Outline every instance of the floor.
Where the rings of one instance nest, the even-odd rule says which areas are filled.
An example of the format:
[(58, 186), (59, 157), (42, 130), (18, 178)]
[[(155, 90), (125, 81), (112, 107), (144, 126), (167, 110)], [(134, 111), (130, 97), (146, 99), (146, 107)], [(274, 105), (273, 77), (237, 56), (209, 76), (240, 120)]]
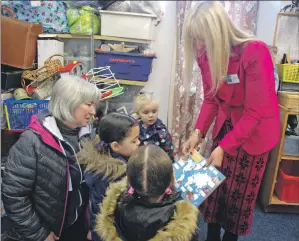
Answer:
[[(251, 232), (250, 236), (240, 237), (238, 241), (299, 241), (299, 214), (287, 214), (265, 213), (258, 204), (254, 214)], [(206, 233), (206, 225), (201, 219), (200, 226), (201, 232), (201, 236), (200, 240), (204, 241)], [(2, 232), (6, 230), (11, 226), (7, 219), (4, 217), (1, 224), (2, 226)]]
[[(259, 205), (257, 205), (255, 211), (251, 230), (251, 234), (248, 236), (239, 237), (239, 241), (283, 241), (281, 240), (288, 241), (299, 241), (299, 215), (297, 214), (270, 213), (265, 213)], [(201, 236), (201, 240), (205, 240), (206, 230), (207, 228), (205, 223), (202, 221), (200, 222)]]

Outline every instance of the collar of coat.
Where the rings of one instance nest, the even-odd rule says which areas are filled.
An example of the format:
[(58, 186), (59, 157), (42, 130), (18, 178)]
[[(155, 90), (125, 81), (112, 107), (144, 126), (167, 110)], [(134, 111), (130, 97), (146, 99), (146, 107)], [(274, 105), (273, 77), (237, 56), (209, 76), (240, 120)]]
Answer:
[(83, 142), (81, 151), (78, 154), (78, 159), (80, 164), (85, 165), (85, 172), (92, 173), (96, 175), (99, 174), (106, 178), (110, 181), (116, 180), (125, 175), (126, 171), (126, 162), (116, 158), (106, 155), (101, 154), (96, 148), (96, 144), (101, 140), (98, 137), (91, 141)]
[[(197, 208), (186, 200), (177, 202), (176, 206), (176, 210), (173, 216), (173, 220), (169, 222), (167, 226), (157, 232), (156, 236), (148, 241), (190, 241), (192, 237), (196, 231), (198, 223), (198, 218), (199, 212)], [(121, 239), (118, 235), (114, 222), (114, 214), (117, 204), (117, 200), (119, 196), (123, 191), (127, 189), (127, 182), (125, 177), (122, 181), (115, 183), (111, 184), (109, 188), (106, 193), (106, 197), (100, 207), (101, 211), (97, 216), (97, 223), (95, 227), (95, 230), (100, 237), (105, 241), (121, 241)]]

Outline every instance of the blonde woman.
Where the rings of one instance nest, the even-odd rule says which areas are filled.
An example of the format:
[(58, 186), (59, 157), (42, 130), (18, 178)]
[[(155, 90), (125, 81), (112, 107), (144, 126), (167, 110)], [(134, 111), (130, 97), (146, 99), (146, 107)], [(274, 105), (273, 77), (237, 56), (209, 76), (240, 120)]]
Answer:
[(208, 241), (220, 241), (220, 228), (226, 229), (222, 240), (227, 241), (237, 240), (239, 235), (245, 235), (249, 234), (256, 199), (270, 150), (278, 143), (280, 133), (279, 114), (277, 98), (275, 92), (275, 87), (273, 63), (267, 46), (262, 42), (236, 28), (231, 21), (221, 3), (214, 1), (197, 3), (189, 12), (184, 26), (184, 44), (186, 63), (186, 81), (190, 80), (194, 61), (196, 60), (201, 71), (204, 91), (204, 101), (200, 111), (194, 132), (184, 145), (183, 150), (185, 154), (194, 150), (206, 134), (212, 122), (216, 119), (212, 136), (214, 141), (213, 150), (208, 160), (208, 165), (213, 165), (219, 168), (226, 177), (225, 181), (208, 199), (200, 208), (204, 219), (208, 224)]

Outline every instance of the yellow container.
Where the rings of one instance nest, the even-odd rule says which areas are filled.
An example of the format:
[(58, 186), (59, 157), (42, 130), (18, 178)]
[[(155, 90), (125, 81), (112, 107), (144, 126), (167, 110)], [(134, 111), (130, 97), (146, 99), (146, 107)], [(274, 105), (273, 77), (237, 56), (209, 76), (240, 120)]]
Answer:
[(277, 64), (276, 67), (277, 67), (277, 71), (279, 76), (279, 79), (283, 82), (294, 83), (298, 83), (299, 85), (299, 64)]

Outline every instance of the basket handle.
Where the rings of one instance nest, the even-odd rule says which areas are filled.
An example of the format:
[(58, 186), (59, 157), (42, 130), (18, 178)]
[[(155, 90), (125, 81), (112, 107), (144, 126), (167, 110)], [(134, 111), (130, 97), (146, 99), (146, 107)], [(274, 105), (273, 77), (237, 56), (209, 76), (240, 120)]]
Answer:
[(68, 64), (68, 60), (67, 59), (64, 55), (59, 54), (55, 54), (49, 57), (45, 60), (45, 63), (50, 61), (53, 57), (62, 57), (64, 59), (64, 63), (62, 63), (63, 65), (64, 66)]
[(11, 18), (15, 18), (15, 16), (14, 11), (10, 8), (2, 6), (1, 7), (1, 11), (3, 11), (3, 10), (8, 12)]

